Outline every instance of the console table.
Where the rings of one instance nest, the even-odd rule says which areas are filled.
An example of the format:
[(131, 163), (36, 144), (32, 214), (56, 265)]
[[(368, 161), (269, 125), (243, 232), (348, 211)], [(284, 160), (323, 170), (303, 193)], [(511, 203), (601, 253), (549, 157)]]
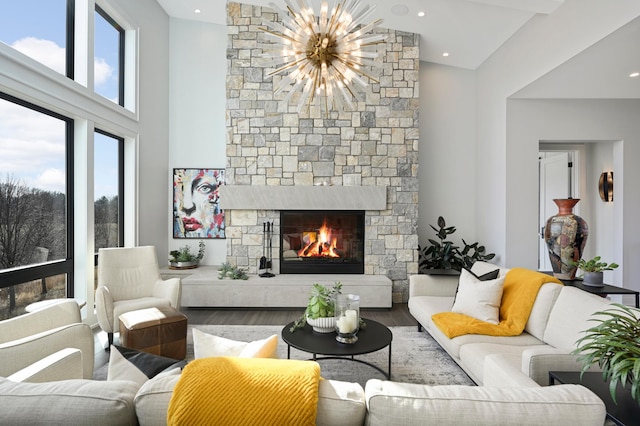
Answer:
[(631, 397), (630, 390), (618, 386), (616, 395), (617, 405), (613, 400), (610, 394), (609, 387), (609, 383), (604, 381), (600, 372), (585, 372), (581, 378), (580, 372), (565, 372), (549, 371), (549, 384), (553, 385), (557, 383), (564, 384), (579, 384), (584, 386), (593, 392), (604, 402), (606, 409), (608, 418), (618, 425), (637, 425), (640, 418), (640, 404)]
[[(576, 287), (584, 291), (604, 297), (610, 294), (627, 295), (631, 295), (635, 296), (635, 307), (640, 309), (640, 292), (616, 286), (605, 284), (598, 286), (585, 285), (581, 279), (567, 280), (561, 279), (564, 285)], [(542, 273), (553, 275), (553, 272), (546, 271)]]
[(361, 296), (361, 308), (392, 308), (392, 281), (383, 275), (339, 274), (283, 274), (270, 278), (263, 278), (256, 275), (250, 275), (248, 280), (218, 279), (218, 266), (201, 266), (195, 269), (181, 270), (161, 268), (160, 273), (163, 278), (180, 277), (182, 293), (181, 302), (182, 307), (263, 308), (302, 308), (306, 307), (313, 282), (332, 287), (337, 280), (343, 284), (342, 292), (357, 294)]

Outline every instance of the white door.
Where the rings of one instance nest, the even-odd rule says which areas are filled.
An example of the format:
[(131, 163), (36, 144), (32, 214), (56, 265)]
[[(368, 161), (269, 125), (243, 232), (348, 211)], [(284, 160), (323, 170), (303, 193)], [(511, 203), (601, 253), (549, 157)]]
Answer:
[[(576, 192), (576, 167), (577, 163), (576, 159), (577, 155), (577, 151), (548, 151), (546, 152), (540, 152), (539, 169), (539, 258), (538, 266), (540, 271), (551, 271), (552, 267), (549, 259), (548, 252), (544, 239), (544, 228), (549, 217), (555, 215), (558, 211), (557, 207), (553, 200), (557, 198), (580, 197)], [(569, 173), (571, 173), (571, 194), (569, 191)], [(569, 168), (569, 163), (571, 157), (573, 167)]]

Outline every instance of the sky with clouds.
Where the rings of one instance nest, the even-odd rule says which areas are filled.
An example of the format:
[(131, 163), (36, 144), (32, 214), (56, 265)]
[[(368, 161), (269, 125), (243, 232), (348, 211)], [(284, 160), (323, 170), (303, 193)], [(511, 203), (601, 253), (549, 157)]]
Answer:
[[(0, 180), (10, 175), (29, 186), (51, 191), (65, 192), (65, 122), (0, 99)], [(31, 0), (11, 1), (0, 1), (0, 41), (60, 73), (65, 75), (65, 42), (66, 0)], [(118, 79), (117, 33), (103, 18), (96, 18), (95, 33), (94, 83), (96, 92), (117, 103)], [(112, 139), (96, 134), (95, 157), (100, 160), (96, 161), (94, 173), (96, 177), (95, 192), (96, 199), (104, 195), (111, 196), (117, 194), (117, 170), (113, 166), (117, 164), (117, 150)]]

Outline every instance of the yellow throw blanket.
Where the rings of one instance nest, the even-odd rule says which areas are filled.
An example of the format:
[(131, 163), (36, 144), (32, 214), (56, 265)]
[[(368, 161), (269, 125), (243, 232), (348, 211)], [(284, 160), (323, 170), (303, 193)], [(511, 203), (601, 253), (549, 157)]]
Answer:
[(527, 322), (539, 290), (544, 283), (556, 283), (562, 285), (562, 282), (554, 277), (538, 272), (522, 268), (513, 268), (508, 271), (505, 278), (501, 303), (499, 311), (500, 315), (500, 324), (493, 324), (478, 320), (463, 314), (451, 312), (443, 312), (432, 315), (432, 319), (436, 325), (447, 337), (451, 338), (466, 334), (479, 334), (495, 336), (513, 336), (521, 334)]
[(174, 389), (168, 410), (167, 425), (173, 425), (300, 425), (314, 425), (316, 420), (320, 374), (320, 366), (315, 362), (307, 361), (255, 358), (219, 357), (221, 358), (203, 358), (190, 362), (184, 369), (181, 376)]

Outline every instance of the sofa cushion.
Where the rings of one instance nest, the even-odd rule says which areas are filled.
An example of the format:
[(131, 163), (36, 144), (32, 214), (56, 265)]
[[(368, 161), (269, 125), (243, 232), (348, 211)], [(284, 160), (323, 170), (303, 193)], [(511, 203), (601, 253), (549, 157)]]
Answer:
[(236, 341), (229, 339), (205, 333), (193, 327), (194, 356), (196, 359), (208, 357), (216, 357), (229, 356), (245, 358), (278, 358), (277, 353), (278, 335), (273, 335), (267, 338), (251, 342)]
[(507, 342), (507, 344), (485, 343), (472, 343), (466, 344), (460, 347), (460, 362), (464, 369), (477, 384), (484, 384), (484, 365), (486, 357), (493, 354), (501, 354), (516, 355), (521, 359), (522, 352), (529, 348), (536, 347), (546, 347), (546, 345), (534, 346), (514, 346)]
[[(354, 426), (363, 424), (366, 411), (364, 396), (364, 391), (359, 384), (332, 380), (321, 380), (319, 387), (318, 411), (315, 425), (333, 425)], [(141, 387), (135, 398), (135, 407), (141, 426), (152, 426), (167, 424), (167, 409), (175, 386), (180, 376), (156, 377), (148, 381)]]
[(592, 327), (593, 323), (589, 320), (594, 313), (605, 309), (610, 302), (606, 299), (586, 292), (574, 287), (563, 286), (550, 314), (544, 334), (544, 341), (549, 344), (557, 348), (563, 348), (569, 350), (573, 350), (576, 346), (576, 341), (584, 335), (584, 331)]
[(408, 426), (429, 424), (438, 425), (475, 426), (505, 424), (524, 426), (545, 424), (593, 426), (602, 426), (606, 413), (604, 403), (594, 394), (586, 388), (578, 385), (566, 385), (526, 388), (496, 388), (452, 385), (448, 386), (431, 386), (375, 380), (368, 380), (365, 390), (368, 411), (365, 424), (369, 426), (398, 425)]
[(461, 272), (457, 295), (451, 311), (462, 314), (487, 322), (494, 324), (498, 324), (499, 320), (499, 311), (505, 277), (483, 281), (465, 269), (464, 268)]
[(166, 374), (173, 369), (179, 372), (182, 367), (187, 363), (184, 361), (178, 361), (172, 358), (165, 357), (118, 346), (112, 345), (110, 351), (110, 357), (108, 367), (107, 380), (111, 381), (116, 380), (128, 380), (136, 382), (140, 386), (149, 379), (161, 374)]
[(41, 383), (17, 383), (0, 377), (0, 422), (4, 424), (37, 426), (42, 425), (86, 425), (99, 426), (138, 425), (134, 406), (134, 397), (138, 388), (137, 384), (127, 381), (117, 381), (69, 380)]
[(554, 283), (545, 283), (539, 290), (526, 325), (525, 326), (525, 331), (543, 341), (544, 334), (551, 311), (555, 302), (563, 287)]

